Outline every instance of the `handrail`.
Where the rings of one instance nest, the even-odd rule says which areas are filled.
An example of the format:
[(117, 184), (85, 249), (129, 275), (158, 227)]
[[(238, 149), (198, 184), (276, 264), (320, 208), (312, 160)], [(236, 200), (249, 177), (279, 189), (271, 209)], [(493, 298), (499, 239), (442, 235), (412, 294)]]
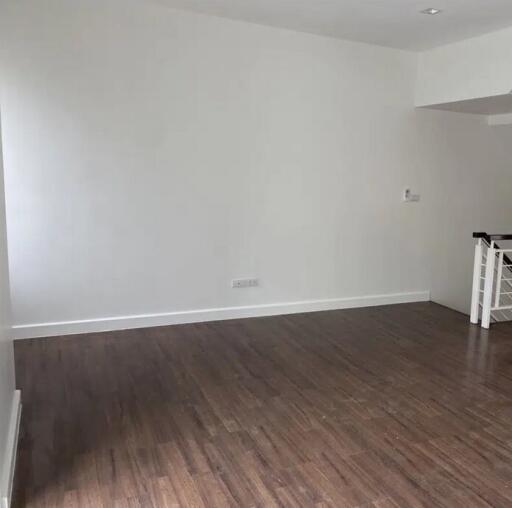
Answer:
[[(512, 234), (498, 234), (490, 235), (484, 232), (474, 232), (472, 237), (484, 240), (490, 247), (491, 242), (498, 240), (512, 240)], [(504, 260), (506, 264), (512, 265), (512, 260), (504, 253)], [(495, 243), (494, 245), (496, 249), (501, 250), (499, 245)]]
[(474, 232), (473, 234), (473, 238), (480, 238), (485, 239), (490, 243), (491, 241), (500, 240), (512, 240), (512, 234), (488, 234), (485, 232)]

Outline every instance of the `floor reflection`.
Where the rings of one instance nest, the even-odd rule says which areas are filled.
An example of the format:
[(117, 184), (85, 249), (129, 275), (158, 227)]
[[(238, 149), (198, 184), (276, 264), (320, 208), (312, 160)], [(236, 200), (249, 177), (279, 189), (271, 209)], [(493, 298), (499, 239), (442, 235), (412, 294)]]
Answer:
[(466, 356), (467, 375), (472, 376), (475, 372), (482, 376), (487, 376), (493, 374), (494, 370), (494, 362), (495, 356), (494, 351), (495, 347), (489, 344), (489, 330), (480, 327), (472, 324), (469, 328)]

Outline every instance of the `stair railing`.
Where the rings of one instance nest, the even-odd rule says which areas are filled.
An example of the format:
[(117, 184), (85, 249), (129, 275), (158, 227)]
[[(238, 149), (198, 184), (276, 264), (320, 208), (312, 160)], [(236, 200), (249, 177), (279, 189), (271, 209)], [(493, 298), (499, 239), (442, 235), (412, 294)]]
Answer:
[(474, 269), (470, 319), (471, 323), (478, 324), (480, 317), (482, 328), (490, 328), (491, 321), (495, 322), (512, 320), (512, 249), (503, 249), (496, 242), (500, 240), (512, 240), (512, 235), (494, 235), (480, 232), (472, 234), (478, 241), (475, 247)]

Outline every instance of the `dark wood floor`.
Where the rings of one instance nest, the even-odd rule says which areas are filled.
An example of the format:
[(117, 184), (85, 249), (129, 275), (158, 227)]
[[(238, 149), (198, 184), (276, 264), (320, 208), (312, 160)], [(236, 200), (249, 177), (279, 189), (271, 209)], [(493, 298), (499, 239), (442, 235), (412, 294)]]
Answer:
[(433, 303), (414, 304), (148, 329), (15, 342), (17, 382), (23, 393), (22, 433), (16, 477), (15, 507), (372, 507), (376, 508), (409, 507), (512, 507), (512, 325), (498, 325), (488, 333), (468, 324), (468, 318)]

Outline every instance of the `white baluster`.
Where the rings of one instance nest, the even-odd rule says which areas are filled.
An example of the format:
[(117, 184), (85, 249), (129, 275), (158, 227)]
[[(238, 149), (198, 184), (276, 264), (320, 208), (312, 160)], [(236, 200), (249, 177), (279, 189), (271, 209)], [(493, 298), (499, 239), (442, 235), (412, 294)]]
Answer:
[(480, 238), (475, 248), (474, 264), (473, 283), (472, 291), (471, 310), (471, 315), (470, 320), (472, 324), (477, 324), (479, 319), (479, 305), (480, 299), (481, 277), (482, 258), (483, 254), (482, 240)]
[(503, 272), (503, 263), (504, 253), (505, 252), (501, 251), (498, 256), (498, 260), (497, 277), (495, 287), (496, 285), (495, 294), (495, 303), (494, 305), (496, 308), (500, 306), (500, 302), (501, 288)]
[(485, 277), (484, 292), (482, 311), (482, 327), (488, 329), (490, 325), (493, 283), (496, 252), (494, 246), (494, 242), (492, 242), (490, 247), (487, 252), (487, 257)]

